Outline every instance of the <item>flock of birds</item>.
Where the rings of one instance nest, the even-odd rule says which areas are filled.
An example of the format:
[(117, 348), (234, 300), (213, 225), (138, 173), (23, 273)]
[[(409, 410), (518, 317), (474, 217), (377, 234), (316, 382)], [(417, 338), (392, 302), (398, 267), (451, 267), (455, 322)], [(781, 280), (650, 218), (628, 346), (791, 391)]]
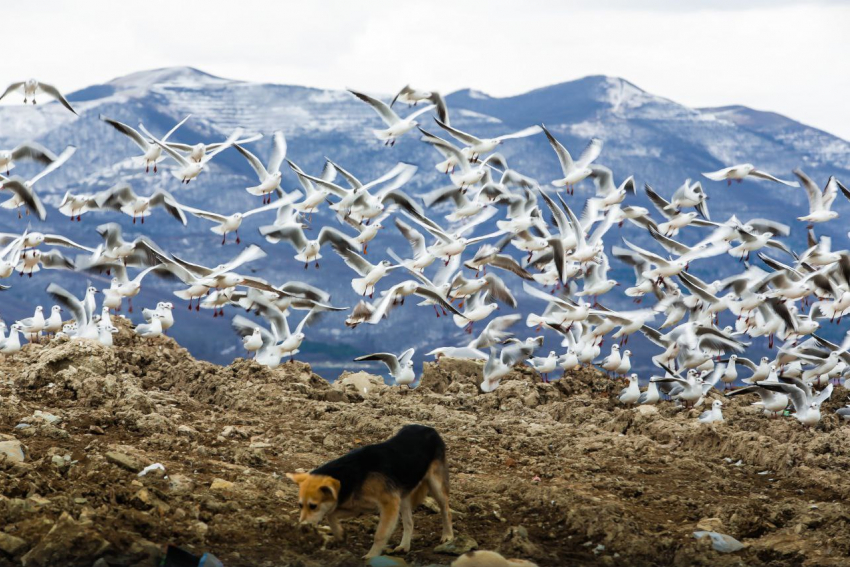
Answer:
[[(187, 184), (201, 174), (218, 154), (231, 148), (241, 154), (257, 174), (257, 183), (245, 191), (263, 199), (260, 208), (222, 214), (186, 206), (164, 189), (141, 197), (125, 182), (97, 194), (66, 194), (57, 210), (74, 221), (93, 211), (118, 211), (142, 223), (158, 208), (185, 225), (189, 215), (209, 222), (223, 245), (231, 233), (240, 244), (239, 228), (246, 217), (266, 213), (275, 220), (258, 231), (270, 244), (289, 243), (298, 262), (317, 268), (329, 248), (353, 271), (351, 286), (360, 299), (346, 319), (346, 326), (383, 324), (410, 299), (470, 334), (468, 343), (434, 349), (427, 355), (484, 359), (482, 390), (489, 393), (518, 365), (529, 364), (548, 382), (550, 374), (593, 364), (628, 383), (618, 397), (622, 404), (655, 404), (666, 398), (683, 407), (701, 406), (711, 388), (731, 389), (727, 396), (756, 395), (765, 414), (778, 417), (791, 403), (800, 422), (811, 427), (820, 421), (820, 407), (850, 370), (850, 334), (840, 346), (816, 334), (826, 320), (839, 322), (850, 310), (850, 253), (832, 250), (829, 237), (816, 238), (811, 226), (837, 218), (832, 208), (839, 191), (850, 200), (850, 191), (832, 176), (822, 189), (800, 169), (793, 172), (798, 181), (783, 180), (745, 163), (702, 175), (711, 181), (731, 183), (751, 178), (805, 189), (810, 210), (798, 220), (809, 224), (809, 248), (797, 253), (782, 241), (792, 228), (769, 219), (711, 221), (703, 183), (687, 180), (667, 200), (646, 184), (644, 189), (655, 211), (626, 203), (637, 187), (631, 175), (617, 185), (612, 170), (596, 163), (603, 150), (603, 140), (592, 139), (576, 160), (543, 124), (494, 138), (481, 138), (451, 126), (447, 104), (438, 93), (404, 87), (390, 104), (356, 91), (351, 93), (374, 109), (386, 127), (373, 132), (387, 146), (415, 131), (440, 160), (435, 166), (449, 182), (417, 199), (402, 191), (417, 169), (402, 162), (377, 179), (362, 181), (329, 158), (319, 174), (308, 173), (286, 159), (287, 145), (282, 131), (272, 133), (272, 151), (265, 161), (245, 147), (263, 136), (244, 137), (238, 128), (223, 142), (189, 145), (171, 141), (188, 117), (160, 137), (101, 115), (103, 122), (127, 137), (142, 153), (133, 160), (148, 172), (169, 159), (174, 177)], [(333, 305), (329, 293), (297, 280), (275, 285), (239, 269), (267, 255), (258, 245), (248, 245), (228, 263), (209, 268), (169, 253), (144, 235), (127, 242), (118, 223), (106, 223), (96, 228), (102, 242), (91, 248), (59, 235), (32, 231), (0, 235), (0, 277), (32, 275), (44, 268), (110, 274), (112, 284), (101, 291), (90, 285), (81, 299), (53, 282), (46, 289), (57, 303), (46, 317), (43, 307), (8, 328), (0, 321), (0, 353), (7, 355), (20, 351), (22, 338), (34, 342), (59, 335), (111, 344), (116, 328), (109, 315), (138, 294), (148, 273), (171, 278), (183, 285), (173, 293), (191, 309), (210, 308), (217, 318), (229, 304), (257, 313), (265, 325), (238, 314), (231, 324), (258, 363), (274, 367), (298, 354), (308, 325), (325, 312), (349, 309)], [(12, 195), (0, 207), (44, 220), (47, 214), (36, 190), (37, 182), (71, 158), (76, 148), (68, 147), (58, 155), (30, 141), (0, 154), (1, 188)], [(599, 301), (620, 283), (609, 276), (610, 258), (603, 240), (612, 227), (629, 221), (650, 235), (655, 252), (624, 239), (609, 249), (611, 256), (633, 268), (635, 280), (624, 292), (637, 303), (654, 297), (654, 305), (628, 311), (607, 309)], [(563, 176), (543, 185), (510, 167), (498, 148), (514, 138), (545, 134), (560, 164)], [(661, 370), (642, 391), (625, 346), (632, 334), (641, 333), (659, 348), (652, 361)], [(523, 291), (546, 307), (525, 317), (525, 324), (539, 334), (521, 341), (510, 330), (524, 318), (517, 313), (493, 317), (501, 305), (517, 308), (517, 298), (499, 274), (521, 279)], [(410, 386), (416, 379), (412, 348), (400, 354), (374, 352), (355, 360), (384, 362), (397, 384)], [(174, 325), (173, 302), (164, 301), (142, 312), (145, 322), (134, 327), (141, 337), (157, 337)], [(688, 269), (693, 263), (725, 255), (741, 262), (739, 272), (720, 281), (703, 281)], [(374, 240), (390, 219), (411, 246), (406, 255), (379, 248), (388, 258), (373, 263)], [(25, 103), (44, 93), (77, 114), (57, 88), (32, 80), (11, 85), (1, 97), (23, 91)], [(742, 356), (754, 338), (782, 341), (774, 357), (753, 361)], [(567, 198), (585, 178), (594, 181), (595, 190), (577, 217)], [(326, 226), (310, 234), (312, 214), (328, 206), (342, 228)], [(21, 160), (33, 160), (46, 166), (30, 180), (8, 173)], [(544, 332), (560, 339), (561, 349), (539, 357)], [(286, 193), (281, 187), (284, 160), (301, 187)], [(723, 420), (721, 400), (698, 418), (704, 422)], [(406, 280), (386, 288), (380, 282), (393, 271), (407, 274)], [(494, 215), (501, 215), (490, 233), (471, 235)], [(702, 237), (691, 246), (676, 239), (685, 230)], [(434, 110), (434, 130), (416, 121)], [(397, 108), (427, 103), (402, 118)], [(721, 328), (718, 319), (729, 311), (735, 322)], [(60, 247), (81, 252), (73, 261), (60, 252)], [(305, 312), (293, 329), (289, 322), (295, 310)], [(850, 405), (838, 414), (850, 420)], [(764, 267), (748, 262), (755, 253)], [(612, 343), (604, 354), (603, 343), (609, 335)], [(780, 259), (763, 253), (772, 247)], [(475, 324), (485, 327), (473, 336)]]

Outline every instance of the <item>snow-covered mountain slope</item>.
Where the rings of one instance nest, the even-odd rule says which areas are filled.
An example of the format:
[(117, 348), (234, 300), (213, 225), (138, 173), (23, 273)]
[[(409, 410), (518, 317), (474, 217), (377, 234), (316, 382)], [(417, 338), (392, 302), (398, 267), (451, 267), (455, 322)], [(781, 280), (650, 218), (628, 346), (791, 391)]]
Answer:
[[(420, 170), (406, 189), (417, 195), (447, 182), (433, 167), (440, 157), (411, 133), (389, 149), (371, 135), (382, 123), (370, 108), (343, 91), (227, 80), (185, 67), (139, 72), (69, 94), (68, 98), (81, 114), (77, 118), (55, 103), (0, 106), (0, 147), (7, 148), (32, 138), (57, 151), (71, 143), (80, 149), (63, 168), (42, 180), (36, 187), (48, 204), (57, 205), (65, 191), (97, 191), (125, 179), (142, 195), (163, 187), (187, 204), (221, 212), (257, 207), (261, 203), (242, 189), (257, 182), (253, 172), (238, 153), (229, 149), (214, 160), (210, 170), (185, 187), (167, 172), (172, 166), (164, 161), (158, 174), (146, 174), (130, 159), (140, 154), (134, 144), (99, 120), (100, 113), (134, 126), (141, 122), (154, 133), (162, 134), (189, 113), (193, 116), (172, 138), (185, 143), (220, 141), (236, 127), (268, 135), (250, 148), (261, 157), (269, 155), (271, 131), (282, 129), (288, 139), (288, 157), (308, 172), (318, 173), (326, 155), (365, 180), (381, 174), (400, 160), (418, 165)], [(623, 79), (595, 76), (498, 99), (469, 89), (447, 96), (453, 125), (486, 138), (544, 122), (572, 152), (579, 152), (593, 135), (606, 141), (600, 162), (612, 168), (618, 181), (631, 174), (667, 196), (686, 179), (737, 162), (752, 162), (761, 168), (787, 178), (794, 167), (801, 167), (821, 184), (831, 174), (850, 179), (850, 143), (774, 113), (739, 107), (692, 109), (646, 92)], [(462, 333), (444, 318), (436, 319), (430, 310), (408, 306), (395, 311), (388, 323), (349, 330), (342, 325), (345, 315), (327, 315), (309, 331), (302, 357), (325, 369), (325, 375), (357, 355), (376, 350), (427, 349), (464, 340)], [(186, 228), (158, 212), (141, 226), (117, 214), (89, 214), (76, 224), (51, 209), (46, 223), (32, 223), (35, 229), (60, 232), (90, 245), (98, 243), (93, 227), (108, 221), (120, 221), (130, 237), (143, 233), (180, 256), (212, 266), (236, 254), (236, 246), (221, 247), (206, 222), (192, 218)], [(703, 179), (713, 218), (769, 216), (795, 225), (790, 241), (799, 249), (805, 244), (805, 229), (793, 219), (804, 212), (804, 191), (757, 181), (728, 186)], [(240, 231), (244, 242), (257, 242), (270, 256), (250, 266), (251, 271), (275, 283), (300, 278), (330, 290), (335, 304), (352, 306), (359, 300), (349, 286), (351, 272), (331, 251), (319, 270), (304, 270), (284, 243), (273, 247), (260, 238), (255, 228), (272, 220), (259, 214), (247, 220)], [(213, 319), (209, 312), (189, 313), (180, 302), (173, 335), (197, 356), (225, 363), (242, 351), (226, 319)], [(27, 315), (37, 302), (50, 303), (40, 292), (53, 280), (81, 292), (87, 277), (48, 270), (31, 278), (8, 280), (14, 287), (0, 296), (0, 314), (7, 320)], [(558, 175), (558, 161), (543, 136), (507, 141), (500, 149), (513, 167), (545, 183)], [(175, 289), (173, 282), (150, 279), (135, 304), (152, 304)], [(386, 245), (405, 253), (407, 245), (391, 225), (379, 235), (370, 257), (379, 255)], [(695, 265), (694, 270), (721, 273), (730, 269), (727, 257)], [(26, 224), (8, 212), (0, 214), (0, 230), (20, 231)], [(569, 202), (579, 211), (592, 189), (588, 182)], [(299, 186), (294, 175), (285, 167), (283, 186), (288, 189)], [(33, 175), (39, 168), (23, 163), (14, 173)], [(626, 226), (621, 231), (639, 242), (643, 238), (636, 228)], [(625, 307), (631, 303), (613, 296), (604, 301), (614, 307)], [(439, 134), (439, 129), (426, 114), (421, 125)], [(850, 204), (839, 200), (838, 211), (850, 216)], [(316, 228), (334, 220), (324, 216), (313, 221)], [(605, 239), (609, 246), (619, 239), (616, 229)], [(525, 301), (521, 308), (541, 308), (539, 303)], [(834, 221), (826, 230), (839, 231), (843, 223)], [(630, 271), (620, 266), (616, 274), (629, 278)], [(104, 275), (97, 285), (108, 285)], [(518, 281), (506, 276), (518, 290)]]

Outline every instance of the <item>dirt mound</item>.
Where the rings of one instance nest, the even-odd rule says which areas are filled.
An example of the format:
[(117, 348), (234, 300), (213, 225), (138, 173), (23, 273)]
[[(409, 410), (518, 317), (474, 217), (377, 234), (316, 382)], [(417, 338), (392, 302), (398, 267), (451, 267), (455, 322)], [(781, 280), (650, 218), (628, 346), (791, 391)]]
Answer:
[[(108, 565), (155, 565), (164, 545), (171, 542), (200, 553), (209, 550), (227, 565), (357, 565), (370, 545), (378, 517), (368, 515), (347, 523), (347, 542), (331, 542), (328, 530), (297, 524), (296, 488), (282, 473), (314, 467), (353, 448), (385, 439), (407, 422), (436, 426), (448, 444), (456, 532), (465, 538), (453, 550), (461, 554), (473, 546), (544, 565), (780, 565), (840, 565), (850, 556), (850, 484), (850, 430), (831, 414), (844, 396), (837, 392), (817, 430), (808, 430), (791, 418), (769, 419), (743, 399), (725, 399), (725, 424), (703, 425), (696, 421), (699, 410), (676, 410), (668, 402), (657, 407), (621, 408), (615, 398), (621, 386), (590, 368), (546, 385), (529, 369), (516, 370), (493, 394), (479, 394), (481, 362), (448, 359), (426, 364), (418, 389), (386, 387), (381, 379), (364, 373), (346, 374), (332, 386), (297, 361), (272, 370), (241, 358), (225, 368), (196, 360), (170, 339), (138, 340), (121, 319), (114, 349), (87, 342), (55, 340), (46, 345), (31, 345), (0, 363), (0, 456), (0, 513), (0, 565), (91, 565), (101, 557)], [(449, 565), (455, 557), (437, 551), (441, 524), (434, 504), (417, 511), (412, 552), (403, 559), (411, 565)], [(710, 538), (694, 539), (697, 529), (728, 534), (745, 545), (742, 550), (726, 555), (713, 549)]]

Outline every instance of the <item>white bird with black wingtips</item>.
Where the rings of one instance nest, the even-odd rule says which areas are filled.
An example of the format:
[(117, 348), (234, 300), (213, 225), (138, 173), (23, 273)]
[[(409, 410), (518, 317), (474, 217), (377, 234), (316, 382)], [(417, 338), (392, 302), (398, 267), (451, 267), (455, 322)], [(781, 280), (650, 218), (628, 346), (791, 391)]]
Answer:
[(375, 353), (358, 357), (353, 360), (358, 362), (369, 361), (379, 361), (385, 364), (389, 370), (390, 374), (394, 379), (396, 385), (402, 385), (410, 387), (416, 378), (414, 370), (414, 363), (412, 359), (415, 349), (409, 348), (398, 356), (391, 353)]

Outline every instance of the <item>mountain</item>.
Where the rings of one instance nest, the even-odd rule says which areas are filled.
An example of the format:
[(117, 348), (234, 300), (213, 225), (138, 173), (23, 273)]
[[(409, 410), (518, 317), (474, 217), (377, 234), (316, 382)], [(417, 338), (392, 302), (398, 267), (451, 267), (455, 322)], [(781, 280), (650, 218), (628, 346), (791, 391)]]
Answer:
[[(80, 114), (78, 118), (56, 104), (0, 106), (0, 147), (7, 148), (34, 138), (57, 152), (70, 143), (79, 148), (72, 160), (36, 185), (47, 204), (56, 206), (66, 191), (98, 191), (125, 179), (142, 195), (164, 187), (184, 203), (219, 212), (252, 209), (261, 203), (242, 189), (257, 182), (253, 172), (237, 151), (224, 151), (199, 178), (184, 186), (171, 176), (165, 161), (157, 174), (145, 174), (130, 158), (139, 154), (134, 144), (98, 119), (100, 113), (134, 126), (142, 121), (151, 132), (161, 135), (189, 113), (193, 116), (172, 138), (187, 143), (221, 141), (237, 127), (268, 135), (250, 148), (265, 160), (270, 150), (270, 132), (281, 128), (287, 137), (289, 158), (308, 172), (319, 173), (326, 155), (361, 178), (375, 178), (401, 160), (418, 165), (420, 170), (405, 190), (417, 195), (446, 183), (433, 166), (440, 157), (410, 133), (389, 149), (371, 135), (382, 124), (371, 108), (342, 91), (228, 80), (186, 66), (135, 73), (77, 91), (67, 96)], [(593, 76), (500, 99), (469, 89), (447, 95), (453, 126), (488, 138), (544, 122), (570, 151), (579, 152), (593, 135), (606, 142), (600, 161), (613, 169), (618, 182), (632, 173), (640, 186), (646, 182), (668, 197), (685, 179), (735, 163), (748, 162), (785, 178), (798, 166), (822, 184), (830, 174), (850, 178), (850, 143), (780, 115), (739, 106), (695, 109), (646, 92), (621, 78)], [(346, 314), (327, 314), (311, 329), (301, 355), (327, 375), (346, 366), (354, 356), (376, 350), (400, 350), (415, 345), (420, 355), (433, 347), (465, 340), (462, 332), (427, 309), (407, 306), (395, 311), (388, 323), (349, 330), (341, 324)], [(50, 208), (46, 223), (33, 222), (33, 229), (58, 232), (93, 246), (98, 242), (93, 228), (103, 222), (120, 221), (128, 237), (145, 233), (174, 254), (208, 265), (218, 265), (237, 253), (236, 245), (221, 246), (205, 221), (191, 218), (186, 228), (158, 211), (141, 226), (116, 213), (90, 213), (74, 224)], [(794, 219), (805, 207), (805, 191), (762, 182), (747, 182), (730, 186), (702, 179), (709, 194), (712, 219), (770, 217), (794, 225), (789, 242), (798, 250), (805, 247), (805, 227)], [(304, 270), (287, 245), (272, 246), (260, 238), (255, 228), (271, 220), (259, 214), (246, 220), (240, 232), (244, 242), (257, 242), (270, 254), (248, 268), (273, 283), (299, 278), (331, 291), (334, 304), (353, 306), (358, 300), (349, 284), (352, 272), (330, 252), (318, 269)], [(196, 356), (224, 364), (243, 351), (225, 319), (213, 319), (209, 312), (191, 313), (178, 301), (173, 336)], [(13, 288), (1, 295), (0, 313), (7, 321), (28, 315), (38, 300), (49, 306), (50, 299), (35, 293), (53, 280), (81, 294), (87, 276), (47, 270), (30, 279), (9, 278)], [(507, 141), (500, 148), (512, 167), (545, 183), (558, 175), (558, 161), (543, 136)], [(175, 289), (174, 282), (149, 279), (135, 305), (151, 305)], [(738, 268), (725, 257), (693, 266), (697, 274), (712, 279)], [(386, 245), (406, 254), (407, 244), (390, 224), (379, 236), (370, 260)], [(0, 215), (0, 230), (20, 232), (27, 224), (8, 212)], [(586, 183), (568, 202), (580, 210), (593, 185)], [(603, 301), (612, 308), (632, 308), (628, 300), (610, 293)], [(636, 227), (625, 226), (621, 233), (638, 242), (647, 241)], [(283, 185), (287, 190), (298, 187), (297, 178), (286, 170)], [(39, 168), (22, 163), (14, 173), (32, 176)], [(628, 267), (614, 266), (617, 277), (632, 278)], [(423, 115), (422, 126), (439, 134), (439, 127)], [(541, 309), (541, 302), (525, 300), (520, 307)], [(336, 222), (324, 213), (312, 225)], [(637, 354), (637, 367), (646, 366), (647, 354)], [(616, 231), (605, 238), (609, 246), (619, 241)], [(102, 287), (109, 284), (106, 275), (93, 279)], [(838, 231), (840, 222), (819, 230)], [(848, 215), (847, 204), (840, 202), (837, 209)], [(547, 348), (556, 346), (554, 337), (547, 339)], [(519, 286), (512, 276), (506, 276), (516, 290)], [(385, 280), (387, 287), (404, 276)], [(645, 198), (639, 195), (634, 201), (646, 205)]]

